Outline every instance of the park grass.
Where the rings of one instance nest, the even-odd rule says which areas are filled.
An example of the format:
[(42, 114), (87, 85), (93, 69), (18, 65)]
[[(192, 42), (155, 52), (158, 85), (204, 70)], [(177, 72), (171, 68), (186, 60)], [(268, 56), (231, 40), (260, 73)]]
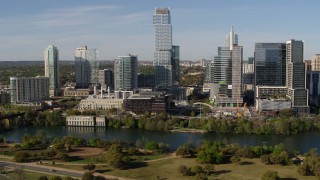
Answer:
[[(114, 169), (106, 165), (97, 165), (95, 171), (98, 172), (110, 175), (128, 178), (132, 179), (147, 180), (160, 178), (161, 179), (183, 179), (187, 180), (196, 179), (196, 176), (182, 176), (177, 170), (180, 165), (185, 165), (189, 167), (196, 165), (205, 166), (197, 162), (195, 158), (187, 158), (173, 157), (166, 159), (159, 159), (158, 161), (134, 162), (132, 163), (130, 168), (122, 170)], [(256, 180), (261, 178), (262, 174), (269, 170), (277, 171), (281, 179), (295, 180), (297, 179), (310, 180), (317, 180), (318, 178), (311, 176), (302, 176), (297, 173), (298, 166), (296, 165), (280, 166), (282, 165), (265, 165), (260, 162), (260, 159), (242, 159), (241, 164), (227, 164), (215, 165), (215, 173), (209, 176), (210, 180), (214, 179), (225, 180)], [(57, 164), (56, 167), (68, 168), (69, 169), (84, 170), (82, 165), (77, 165)]]
[[(297, 172), (297, 165), (280, 166), (282, 165), (265, 165), (260, 162), (260, 159), (242, 159), (242, 165), (238, 164), (229, 164), (215, 165), (216, 174), (209, 176), (209, 179), (233, 180), (256, 180), (260, 178), (267, 170), (273, 170), (278, 172), (280, 178), (287, 179), (295, 179), (314, 180), (319, 179), (313, 176), (300, 176)], [(145, 167), (139, 167), (131, 169), (125, 170), (112, 170), (105, 173), (111, 175), (131, 178), (136, 179), (150, 179), (159, 177), (162, 179), (195, 179), (195, 176), (183, 176), (176, 171), (180, 165), (185, 165), (189, 167), (196, 165), (202, 165), (197, 163), (195, 159), (185, 159), (176, 157), (169, 159), (164, 159), (160, 161), (156, 161), (147, 163)]]

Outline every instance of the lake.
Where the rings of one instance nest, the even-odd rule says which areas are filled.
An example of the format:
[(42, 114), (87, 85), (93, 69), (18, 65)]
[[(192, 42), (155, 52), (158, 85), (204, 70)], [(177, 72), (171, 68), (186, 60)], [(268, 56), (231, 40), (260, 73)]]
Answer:
[(22, 138), (25, 134), (34, 135), (40, 130), (44, 130), (49, 137), (58, 137), (69, 136), (82, 137), (86, 139), (94, 138), (98, 138), (106, 140), (120, 140), (134, 143), (139, 139), (145, 139), (151, 141), (162, 142), (169, 145), (170, 149), (175, 149), (181, 145), (188, 142), (199, 144), (202, 140), (219, 141), (227, 143), (237, 143), (241, 145), (273, 145), (281, 143), (284, 143), (288, 150), (297, 150), (303, 153), (308, 151), (312, 148), (316, 148), (320, 151), (320, 132), (308, 132), (290, 136), (278, 135), (271, 135), (233, 134), (193, 133), (183, 133), (161, 132), (152, 131), (137, 129), (115, 129), (96, 127), (64, 127), (66, 126), (58, 127), (38, 127), (28, 126), (30, 127), (16, 128), (7, 132), (2, 133), (8, 141), (20, 142)]

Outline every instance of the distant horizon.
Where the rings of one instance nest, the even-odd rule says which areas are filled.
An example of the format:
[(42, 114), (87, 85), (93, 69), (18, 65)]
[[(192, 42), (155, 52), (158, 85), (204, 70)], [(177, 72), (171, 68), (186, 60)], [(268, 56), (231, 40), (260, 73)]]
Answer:
[(231, 0), (227, 1), (219, 0), (204, 0), (200, 3), (193, 0), (178, 0), (174, 1), (164, 0), (143, 0), (135, 1), (129, 0), (113, 1), (87, 0), (69, 1), (58, 0), (54, 1), (33, 0), (27, 1), (11, 0), (2, 2), (0, 9), (0, 21), (2, 25), (0, 29), (1, 38), (0, 51), (0, 61), (13, 61), (42, 59), (45, 48), (50, 44), (54, 45), (59, 49), (60, 59), (73, 59), (75, 49), (86, 44), (90, 48), (96, 48), (100, 51), (98, 59), (114, 59), (118, 56), (130, 53), (135, 54), (141, 59), (153, 60), (154, 42), (154, 28), (152, 22), (155, 7), (170, 7), (171, 14), (173, 45), (179, 45), (181, 59), (199, 60), (204, 59), (212, 60), (216, 54), (218, 46), (226, 46), (225, 37), (232, 25), (239, 38), (239, 45), (244, 47), (244, 60), (254, 55), (254, 43), (285, 42), (291, 39), (304, 40), (304, 59), (311, 59), (313, 55), (320, 53), (320, 40), (318, 20), (318, 7), (320, 7), (320, 1), (314, 0), (305, 1), (297, 0), (275, 0), (263, 1), (249, 0), (245, 1)]

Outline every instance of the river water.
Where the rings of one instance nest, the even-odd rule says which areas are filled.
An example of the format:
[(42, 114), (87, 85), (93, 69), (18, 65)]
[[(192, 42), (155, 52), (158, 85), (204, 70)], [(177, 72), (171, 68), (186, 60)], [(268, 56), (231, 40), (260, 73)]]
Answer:
[(320, 132), (308, 132), (290, 136), (276, 135), (259, 135), (241, 134), (243, 135), (234, 134), (226, 135), (228, 134), (198, 133), (182, 133), (160, 132), (137, 129), (117, 129), (86, 127), (36, 127), (28, 126), (30, 127), (17, 128), (7, 132), (0, 133), (5, 136), (8, 141), (20, 142), (22, 138), (25, 134), (34, 135), (40, 130), (44, 130), (49, 137), (61, 137), (69, 135), (69, 136), (82, 137), (86, 139), (94, 138), (98, 138), (106, 140), (120, 140), (134, 143), (139, 139), (144, 139), (149, 141), (164, 142), (165, 144), (169, 144), (169, 149), (175, 149), (181, 145), (188, 142), (198, 144), (203, 140), (220, 141), (227, 143), (237, 143), (241, 145), (273, 145), (281, 143), (284, 143), (288, 150), (297, 150), (302, 153), (307, 152), (312, 148), (316, 148), (320, 151)]

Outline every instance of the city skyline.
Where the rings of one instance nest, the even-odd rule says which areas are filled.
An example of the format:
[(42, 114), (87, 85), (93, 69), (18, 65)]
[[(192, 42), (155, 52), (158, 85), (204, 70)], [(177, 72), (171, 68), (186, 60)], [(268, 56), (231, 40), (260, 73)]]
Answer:
[(210, 59), (214, 56), (217, 47), (225, 43), (222, 38), (232, 25), (237, 33), (241, 35), (239, 42), (244, 46), (244, 59), (254, 54), (254, 43), (265, 42), (284, 42), (290, 39), (303, 39), (305, 46), (305, 54), (304, 59), (311, 59), (313, 55), (319, 53), (320, 45), (317, 29), (317, 8), (320, 3), (315, 0), (306, 2), (295, 0), (290, 0), (261, 2), (249, 0), (244, 3), (235, 0), (227, 1), (217, 1), (203, 0), (201, 4), (190, 0), (179, 1), (159, 0), (150, 1), (144, 0), (134, 2), (127, 0), (102, 2), (97, 0), (89, 1), (79, 0), (75, 5), (74, 1), (62, 1), (56, 2), (35, 0), (24, 2), (15, 0), (2, 3), (0, 21), (2, 25), (0, 32), (2, 41), (0, 51), (0, 61), (31, 60), (43, 60), (42, 52), (50, 43), (60, 48), (60, 60), (72, 60), (75, 48), (85, 44), (91, 47), (99, 49), (99, 60), (113, 60), (120, 54), (132, 53), (139, 55), (139, 60), (153, 60), (154, 42), (154, 34), (151, 17), (155, 7), (170, 7), (173, 26), (173, 44), (180, 44), (181, 60)]

